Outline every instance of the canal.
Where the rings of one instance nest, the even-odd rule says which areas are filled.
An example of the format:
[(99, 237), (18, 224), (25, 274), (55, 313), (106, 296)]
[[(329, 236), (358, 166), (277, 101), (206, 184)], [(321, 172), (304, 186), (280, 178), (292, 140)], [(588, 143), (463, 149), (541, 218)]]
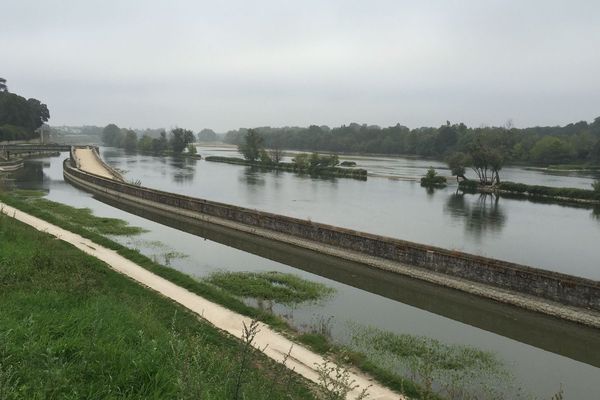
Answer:
[[(323, 283), (337, 290), (333, 297), (320, 303), (286, 307), (274, 303), (270, 307), (300, 329), (326, 325), (334, 339), (345, 341), (352, 327), (349, 322), (404, 334), (428, 336), (444, 343), (471, 346), (497, 354), (514, 376), (510, 384), (542, 398), (549, 398), (562, 384), (567, 399), (600, 399), (600, 389), (596, 384), (600, 376), (600, 340), (598, 332), (452, 291), (374, 271), (366, 271), (359, 266), (304, 251), (206, 227), (182, 227), (159, 216), (139, 215), (111, 206), (68, 184), (62, 179), (62, 161), (67, 153), (60, 157), (28, 161), (25, 168), (14, 175), (18, 186), (45, 190), (49, 199), (80, 207), (89, 207), (98, 215), (122, 218), (149, 231), (141, 235), (119, 240), (162, 262), (191, 275), (201, 277), (216, 271), (283, 271)], [(454, 185), (430, 193), (410, 178), (422, 175), (428, 166), (439, 166), (430, 160), (371, 157), (353, 157), (374, 173), (366, 182), (349, 179), (321, 179), (284, 172), (263, 172), (246, 167), (191, 159), (125, 154), (121, 149), (102, 149), (101, 154), (109, 164), (125, 172), (126, 179), (139, 180), (145, 186), (366, 231), (516, 262), (600, 280), (600, 221), (597, 210), (511, 199), (459, 194)], [(583, 174), (549, 174), (542, 171), (508, 168), (503, 179), (559, 186), (587, 187), (595, 177)], [(235, 155), (229, 148), (198, 148), (202, 155)]]

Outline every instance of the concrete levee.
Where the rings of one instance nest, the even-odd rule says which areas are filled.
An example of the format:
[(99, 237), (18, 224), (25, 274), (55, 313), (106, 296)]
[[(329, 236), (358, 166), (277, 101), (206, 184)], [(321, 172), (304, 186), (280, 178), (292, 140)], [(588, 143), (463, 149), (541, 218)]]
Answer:
[(291, 236), (305, 240), (356, 252), (372, 257), (382, 258), (420, 269), (533, 296), (574, 307), (600, 311), (600, 282), (587, 279), (517, 264), (440, 248), (294, 218), (152, 189), (104, 178), (78, 170), (67, 160), (64, 165), (66, 178), (75, 177), (80, 185), (87, 182), (98, 188), (104, 188), (114, 198), (121, 194), (130, 198), (136, 198), (148, 205), (171, 210), (181, 210), (182, 215), (196, 213)]

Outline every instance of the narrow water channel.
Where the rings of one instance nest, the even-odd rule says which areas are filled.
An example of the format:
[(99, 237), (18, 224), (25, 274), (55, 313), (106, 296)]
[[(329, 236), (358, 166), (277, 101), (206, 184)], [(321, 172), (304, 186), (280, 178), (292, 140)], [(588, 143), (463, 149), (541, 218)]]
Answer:
[[(284, 316), (300, 329), (329, 319), (332, 337), (342, 340), (347, 336), (349, 320), (394, 332), (428, 336), (450, 344), (465, 344), (496, 353), (515, 376), (515, 384), (542, 398), (549, 398), (562, 382), (567, 399), (600, 399), (600, 350), (600, 336), (598, 332), (452, 291), (397, 277), (287, 246), (278, 245), (209, 227), (182, 227), (152, 215), (137, 215), (110, 205), (64, 182), (62, 175), (63, 154), (60, 158), (29, 161), (25, 169), (14, 175), (19, 186), (47, 190), (49, 199), (80, 207), (89, 207), (98, 215), (120, 218), (149, 231), (137, 237), (120, 239), (150, 256), (188, 274), (200, 277), (215, 271), (279, 271), (293, 273), (337, 289), (334, 297), (319, 304), (302, 305), (295, 308), (273, 305), (273, 311)], [(522, 200), (481, 198), (471, 195), (458, 195), (450, 188), (429, 194), (416, 183), (373, 177), (366, 181), (313, 179), (288, 173), (262, 172), (243, 167), (200, 161), (125, 154), (115, 149), (104, 149), (103, 156), (111, 165), (126, 171), (126, 177), (151, 187), (339, 225), (509, 260), (600, 280), (600, 250), (596, 244), (600, 235), (600, 223), (591, 209), (532, 203)], [(567, 184), (571, 177), (561, 177)]]

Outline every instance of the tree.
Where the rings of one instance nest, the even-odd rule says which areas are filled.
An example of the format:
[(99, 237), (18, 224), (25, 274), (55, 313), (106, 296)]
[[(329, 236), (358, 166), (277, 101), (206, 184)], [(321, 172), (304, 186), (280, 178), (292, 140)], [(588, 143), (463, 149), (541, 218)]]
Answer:
[(193, 143), (195, 139), (195, 136), (192, 131), (180, 128), (176, 128), (171, 131), (170, 144), (172, 151), (179, 154), (182, 153), (189, 143)]
[(0, 77), (0, 92), (8, 92), (8, 88), (6, 84), (6, 79)]
[(135, 151), (137, 147), (137, 135), (135, 131), (129, 129), (125, 130), (124, 129), (124, 133), (122, 136), (122, 142), (121, 147), (128, 151)]
[(552, 136), (546, 136), (536, 142), (531, 151), (531, 154), (535, 162), (548, 164), (564, 162), (569, 160), (573, 156), (573, 151), (569, 144), (560, 138)]
[(139, 151), (146, 152), (152, 152), (153, 150), (153, 141), (152, 137), (146, 134), (144, 134), (140, 139), (138, 142), (137, 146)]
[(102, 141), (105, 145), (117, 147), (120, 146), (121, 136), (121, 130), (117, 125), (113, 124), (109, 124), (103, 129), (102, 134)]
[(216, 133), (211, 129), (202, 129), (198, 134), (198, 140), (201, 141), (210, 142), (217, 141), (218, 138)]
[(273, 163), (277, 164), (281, 162), (283, 157), (283, 151), (278, 147), (274, 147), (268, 151), (269, 153), (269, 155)]
[(238, 145), (239, 152), (243, 155), (245, 159), (252, 162), (258, 160), (262, 149), (264, 144), (264, 139), (257, 131), (253, 129), (249, 129), (244, 137), (243, 142)]
[(470, 165), (472, 169), (477, 175), (482, 185), (492, 185), (500, 183), (499, 171), (501, 170), (504, 162), (504, 158), (501, 152), (478, 143), (478, 144), (472, 146), (470, 152)]
[(153, 152), (158, 154), (162, 153), (166, 151), (168, 147), (168, 142), (165, 131), (161, 131), (159, 135), (159, 138), (156, 138), (152, 140), (152, 148)]
[(453, 154), (447, 159), (447, 163), (453, 176), (456, 176), (457, 183), (460, 177), (464, 180), (468, 180), (465, 175), (466, 171), (466, 167), (469, 165), (470, 161), (469, 157), (466, 154), (459, 152)]

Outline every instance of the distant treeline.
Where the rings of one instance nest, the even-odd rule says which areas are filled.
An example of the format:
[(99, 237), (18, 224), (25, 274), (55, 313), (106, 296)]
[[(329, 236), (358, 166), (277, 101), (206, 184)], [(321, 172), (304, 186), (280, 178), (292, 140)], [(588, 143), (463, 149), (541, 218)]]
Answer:
[[(487, 127), (471, 128), (462, 123), (454, 124), (448, 123), (437, 128), (427, 127), (412, 129), (399, 125), (384, 128), (374, 125), (362, 125), (354, 123), (335, 128), (312, 125), (307, 128), (299, 127), (286, 127), (280, 128), (264, 127), (254, 128), (264, 139), (265, 148), (275, 148), (329, 152), (371, 153), (397, 155), (412, 155), (441, 158), (457, 152), (467, 152), (476, 145), (481, 145), (495, 149), (501, 153), (505, 161), (544, 164), (571, 163), (600, 163), (600, 116), (591, 123), (582, 121), (564, 126), (549, 127), (516, 128), (509, 125), (502, 127)], [(239, 145), (247, 129), (242, 128), (226, 133), (225, 142)]]
[(14, 93), (9, 92), (5, 79), (0, 78), (0, 141), (23, 140), (31, 139), (39, 136), (36, 130), (49, 120), (50, 116), (47, 106), (36, 99), (32, 98), (27, 99)]
[(162, 129), (155, 135), (149, 132), (142, 134), (140, 138), (135, 130), (120, 128), (114, 124), (108, 124), (102, 131), (102, 141), (104, 145), (115, 147), (121, 147), (128, 151), (138, 151), (157, 154), (172, 153), (181, 154), (187, 147), (188, 153), (196, 154), (196, 149), (192, 144), (196, 138), (192, 131), (180, 128), (175, 128), (168, 133)]

